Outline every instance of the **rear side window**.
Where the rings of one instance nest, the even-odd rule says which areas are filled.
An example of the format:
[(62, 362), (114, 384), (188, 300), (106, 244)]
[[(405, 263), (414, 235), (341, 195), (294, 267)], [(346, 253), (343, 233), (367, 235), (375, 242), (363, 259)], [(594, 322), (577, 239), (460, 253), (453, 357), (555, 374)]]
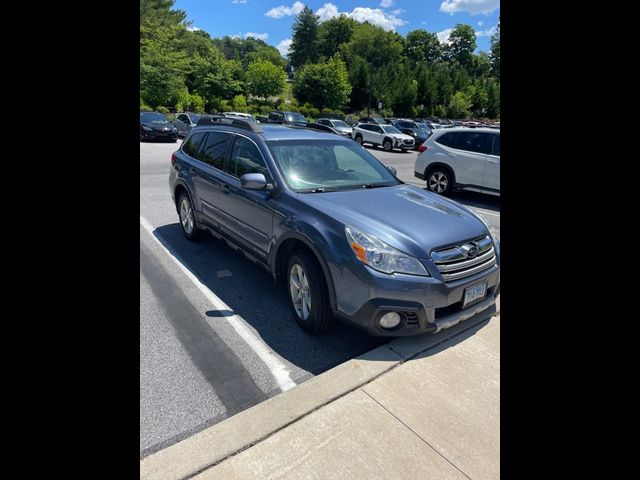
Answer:
[(227, 149), (231, 134), (223, 132), (208, 132), (207, 136), (199, 150), (197, 158), (202, 161), (221, 170), (223, 168), (224, 158)]
[(435, 141), (440, 144), (451, 147), (453, 145), (455, 138), (456, 134), (455, 132), (451, 132), (443, 135), (436, 139)]
[(458, 132), (454, 144), (449, 146), (458, 149), (478, 153), (489, 153), (489, 146), (487, 140), (491, 141), (487, 133), (471, 132)]
[(500, 156), (500, 135), (491, 135), (493, 138), (493, 143), (492, 154), (498, 156)]
[(183, 152), (191, 157), (196, 158), (196, 153), (201, 142), (206, 132), (196, 132), (190, 136), (184, 143), (182, 147)]
[(263, 158), (255, 144), (246, 138), (241, 136), (237, 136), (233, 148), (229, 165), (228, 173), (236, 177), (249, 173), (262, 173), (268, 181), (271, 178)]

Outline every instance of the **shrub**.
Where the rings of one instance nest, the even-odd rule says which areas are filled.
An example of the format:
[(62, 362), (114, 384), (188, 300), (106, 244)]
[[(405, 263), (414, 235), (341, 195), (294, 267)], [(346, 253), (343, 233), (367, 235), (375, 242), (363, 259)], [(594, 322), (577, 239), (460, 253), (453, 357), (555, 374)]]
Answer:
[(156, 109), (156, 111), (160, 113), (167, 114), (169, 113), (169, 111), (166, 107), (162, 106), (158, 106)]

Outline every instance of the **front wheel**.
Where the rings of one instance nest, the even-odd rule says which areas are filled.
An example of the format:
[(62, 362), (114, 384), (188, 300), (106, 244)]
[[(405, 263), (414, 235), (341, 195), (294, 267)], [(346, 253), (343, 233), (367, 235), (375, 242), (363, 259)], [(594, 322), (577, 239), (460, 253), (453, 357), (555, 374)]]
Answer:
[(392, 150), (392, 142), (388, 139), (387, 139), (383, 142), (383, 146), (384, 150), (388, 152)]
[(451, 190), (453, 185), (453, 180), (452, 176), (448, 170), (441, 168), (437, 168), (432, 170), (427, 177), (427, 181), (426, 181), (428, 190), (439, 194), (444, 195), (448, 194)]
[(290, 302), (297, 322), (302, 328), (310, 333), (320, 333), (329, 329), (332, 323), (332, 316), (325, 285), (321, 270), (315, 259), (305, 252), (296, 252), (289, 260), (287, 272), (287, 282)]
[(361, 135), (359, 133), (357, 136), (356, 134), (355, 141), (360, 145), (364, 144), (363, 143), (363, 139)]

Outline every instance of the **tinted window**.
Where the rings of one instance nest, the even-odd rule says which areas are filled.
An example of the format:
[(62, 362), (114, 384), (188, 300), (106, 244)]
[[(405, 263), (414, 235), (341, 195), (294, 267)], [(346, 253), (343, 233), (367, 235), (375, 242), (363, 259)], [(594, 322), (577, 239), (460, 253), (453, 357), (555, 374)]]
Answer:
[(206, 132), (196, 132), (187, 139), (182, 146), (182, 151), (191, 157), (196, 158), (196, 154), (199, 145)]
[(344, 121), (338, 120), (333, 120), (332, 123), (334, 127), (347, 128), (348, 128), (348, 126)]
[[(396, 127), (392, 126), (384, 126), (386, 127), (382, 127), (387, 134), (388, 133), (399, 134), (401, 133)], [(377, 127), (380, 128), (382, 128), (381, 127)]]
[(255, 144), (244, 137), (237, 136), (233, 148), (229, 165), (228, 173), (238, 177), (248, 173), (263, 173), (265, 177), (269, 181), (270, 176), (263, 158)]
[(447, 133), (441, 136), (437, 139), (435, 141), (440, 144), (447, 146), (452, 146), (455, 139), (456, 133), (454, 132), (450, 132), (452, 133)]
[(492, 154), (495, 155), (500, 156), (500, 135), (491, 135), (493, 138), (493, 145)]
[(269, 114), (269, 118), (275, 120), (279, 120), (283, 119), (283, 115), (279, 113), (277, 113), (273, 112)]
[(325, 125), (329, 125), (329, 121), (327, 120), (322, 119), (318, 119), (317, 122), (317, 123)]
[(204, 141), (202, 146), (199, 151), (197, 158), (202, 161), (219, 169), (223, 169), (224, 158), (231, 135), (232, 134), (221, 132), (208, 132), (207, 137)]
[(488, 153), (487, 144), (488, 134), (484, 133), (470, 132), (458, 132), (455, 142), (452, 146), (457, 149), (479, 153)]
[(378, 133), (383, 133), (383, 132), (382, 128), (376, 125), (375, 125), (371, 127), (371, 130)]
[(301, 114), (299, 113), (291, 112), (286, 114), (286, 117), (287, 121), (292, 122), (306, 122), (306, 118)]
[(372, 131), (373, 129), (371, 125), (363, 124), (358, 126), (360, 127), (359, 128), (369, 131)]
[[(198, 120), (200, 119), (200, 115), (193, 115), (193, 113), (190, 117), (191, 123), (197, 124)], [(188, 123), (188, 120), (187, 121)]]
[(168, 122), (167, 118), (163, 114), (155, 112), (141, 112), (140, 115), (140, 121), (143, 122)]
[(398, 122), (398, 126), (402, 128), (418, 128), (415, 122)]
[(179, 115), (178, 118), (178, 120), (185, 122), (188, 122), (186, 115)]

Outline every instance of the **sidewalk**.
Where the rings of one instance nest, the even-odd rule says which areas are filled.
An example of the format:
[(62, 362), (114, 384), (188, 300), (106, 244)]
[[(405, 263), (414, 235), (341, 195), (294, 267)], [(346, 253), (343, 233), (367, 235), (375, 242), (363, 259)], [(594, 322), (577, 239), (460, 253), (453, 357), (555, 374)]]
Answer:
[(141, 461), (141, 479), (178, 479), (193, 478), (199, 480), (232, 479), (499, 479), (500, 373), (499, 355), (500, 317), (487, 318), (497, 311), (493, 308), (436, 335), (396, 339), (368, 353), (341, 365)]

